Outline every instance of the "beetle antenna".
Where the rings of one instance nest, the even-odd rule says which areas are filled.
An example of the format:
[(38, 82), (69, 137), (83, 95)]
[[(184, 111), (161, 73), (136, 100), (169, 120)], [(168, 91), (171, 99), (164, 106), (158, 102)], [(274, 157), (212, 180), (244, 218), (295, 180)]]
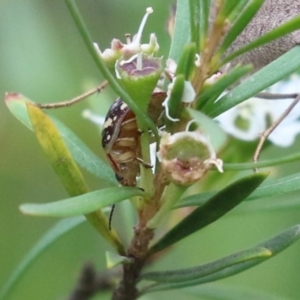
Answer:
[(111, 232), (111, 227), (113, 214), (115, 209), (115, 205), (116, 204), (112, 205), (109, 217), (109, 229)]

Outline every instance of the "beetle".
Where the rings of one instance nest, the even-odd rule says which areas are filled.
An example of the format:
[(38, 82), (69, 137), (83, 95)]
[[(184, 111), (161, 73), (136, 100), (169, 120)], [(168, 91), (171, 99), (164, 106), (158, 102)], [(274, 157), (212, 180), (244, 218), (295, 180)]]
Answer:
[[(121, 185), (126, 186), (136, 186), (136, 179), (140, 172), (140, 164), (148, 166), (141, 158), (139, 137), (141, 133), (139, 131), (135, 114), (121, 98), (118, 98), (111, 106), (106, 116), (102, 132), (102, 146), (105, 151), (111, 166), (116, 174), (116, 178)], [(163, 109), (162, 103), (166, 97), (166, 93), (159, 90), (155, 90), (152, 95), (148, 108), (148, 116), (157, 124), (160, 117), (162, 115)]]

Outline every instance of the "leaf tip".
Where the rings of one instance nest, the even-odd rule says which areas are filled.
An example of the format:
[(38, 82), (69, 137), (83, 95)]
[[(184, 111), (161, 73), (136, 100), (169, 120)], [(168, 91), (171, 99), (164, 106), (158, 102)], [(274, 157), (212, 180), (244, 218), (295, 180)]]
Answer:
[(295, 226), (296, 230), (295, 231), (295, 235), (298, 236), (300, 235), (300, 224), (299, 224)]
[(115, 267), (121, 264), (130, 264), (132, 263), (132, 259), (124, 256), (118, 255), (120, 254), (113, 253), (109, 251), (106, 251), (106, 255), (105, 253), (106, 259), (106, 264), (108, 269), (114, 268)]
[(30, 207), (32, 205), (28, 204), (22, 204), (19, 206), (19, 210), (22, 211), (20, 212), (26, 215), (32, 215), (32, 213)]
[(11, 93), (7, 92), (5, 94), (5, 102), (14, 101), (18, 100), (22, 98), (21, 94), (14, 92)]
[(261, 254), (262, 257), (271, 257), (273, 255), (273, 251), (271, 249), (264, 247), (263, 248)]

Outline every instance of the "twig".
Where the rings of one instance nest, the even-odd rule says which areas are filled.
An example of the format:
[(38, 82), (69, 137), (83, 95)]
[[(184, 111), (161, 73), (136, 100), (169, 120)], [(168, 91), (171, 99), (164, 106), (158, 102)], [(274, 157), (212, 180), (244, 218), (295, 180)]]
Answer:
[[(92, 298), (96, 293), (114, 289), (114, 279), (116, 275), (120, 275), (113, 272), (106, 272), (102, 274), (98, 275), (97, 274), (94, 267), (91, 263), (86, 263), (83, 267), (80, 274), (77, 285), (68, 298), (68, 300), (87, 300)], [(116, 271), (119, 273), (120, 268)]]
[(139, 292), (136, 285), (137, 285), (138, 278), (143, 267), (147, 263), (148, 255), (148, 246), (154, 235), (154, 230), (147, 228), (148, 221), (152, 219), (159, 209), (160, 205), (159, 199), (160, 201), (166, 185), (166, 181), (164, 177), (164, 173), (160, 170), (155, 177), (154, 184), (157, 188), (154, 196), (139, 212), (139, 221), (134, 230), (134, 236), (128, 251), (127, 256), (133, 259), (133, 263), (123, 265), (123, 278), (114, 292), (112, 299), (115, 300), (133, 300), (138, 298)]
[(291, 94), (278, 94), (262, 92), (254, 96), (257, 98), (259, 98), (267, 100), (272, 100), (289, 99), (293, 99), (297, 97), (299, 95), (295, 93)]
[[(292, 110), (297, 104), (299, 102), (300, 98), (300, 94), (295, 94), (294, 100), (284, 112), (277, 121), (276, 121), (266, 130), (261, 134), (261, 137), (256, 149), (253, 157), (253, 161), (256, 163), (258, 161), (260, 153), (264, 143), (269, 136), (283, 120)], [(256, 168), (255, 167), (254, 172), (258, 172), (258, 169)]]
[(96, 93), (100, 93), (108, 84), (108, 82), (106, 81), (104, 81), (97, 87), (87, 92), (69, 100), (61, 102), (55, 103), (42, 104), (36, 103), (35, 105), (40, 108), (47, 109), (59, 108), (64, 107), (70, 106)]
[(127, 264), (123, 265), (123, 277), (117, 288), (113, 293), (112, 300), (133, 300), (137, 299), (139, 292), (136, 285), (138, 278), (143, 267), (146, 262), (146, 257), (149, 243), (153, 237), (154, 234), (152, 230), (138, 224), (135, 230), (135, 234), (130, 247), (128, 251), (127, 257), (133, 258), (132, 264)]

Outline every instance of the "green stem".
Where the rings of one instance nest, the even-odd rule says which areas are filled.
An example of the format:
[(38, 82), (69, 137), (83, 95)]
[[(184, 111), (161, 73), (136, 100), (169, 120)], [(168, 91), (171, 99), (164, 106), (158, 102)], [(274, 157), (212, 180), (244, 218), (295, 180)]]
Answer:
[(250, 163), (235, 163), (237, 164), (231, 163), (224, 163), (223, 167), (224, 171), (228, 171), (247, 170), (257, 168), (270, 167), (281, 164), (288, 163), (295, 161), (300, 160), (300, 154), (298, 153), (286, 156), (282, 158), (269, 160), (262, 161), (255, 163), (254, 162)]
[(151, 130), (157, 139), (158, 141), (158, 134), (157, 129), (155, 125), (146, 113), (143, 112), (138, 106), (131, 98), (128, 94), (120, 85), (113, 75), (109, 71), (102, 59), (98, 54), (93, 45), (93, 41), (81, 16), (77, 6), (74, 0), (65, 0), (66, 4), (77, 27), (84, 41), (87, 48), (95, 63), (104, 77), (105, 77), (116, 94), (120, 96), (124, 102), (126, 102), (130, 108), (135, 114), (140, 116), (143, 121)]
[(172, 210), (173, 207), (185, 191), (187, 188), (187, 186), (180, 186), (173, 183), (171, 183), (167, 188), (164, 193), (162, 199), (162, 203), (163, 203), (160, 209), (157, 213), (147, 224), (147, 228), (154, 229), (155, 229), (168, 212)]
[[(151, 164), (150, 153), (150, 137), (148, 132), (147, 125), (146, 127), (139, 117), (138, 119), (137, 117), (138, 127), (142, 133), (140, 137), (141, 157), (144, 162), (150, 165)], [(150, 197), (151, 198), (154, 193), (155, 189), (153, 184), (154, 180), (154, 175), (151, 168), (141, 165), (141, 175), (140, 186)]]

